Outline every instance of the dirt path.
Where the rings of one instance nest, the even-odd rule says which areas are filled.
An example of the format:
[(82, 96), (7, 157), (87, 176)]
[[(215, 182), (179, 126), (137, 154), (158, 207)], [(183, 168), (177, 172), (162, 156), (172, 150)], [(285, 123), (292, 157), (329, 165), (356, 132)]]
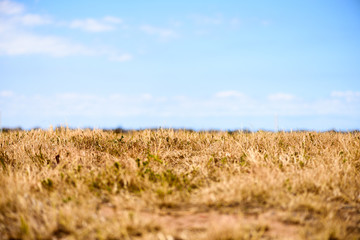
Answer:
[[(134, 216), (140, 221), (144, 223), (150, 223), (158, 227), (159, 231), (155, 239), (184, 239), (207, 239), (211, 236), (211, 239), (226, 239), (227, 234), (231, 236), (237, 235), (245, 239), (300, 239), (299, 226), (296, 224), (287, 223), (282, 220), (282, 214), (275, 211), (269, 211), (262, 213), (253, 214), (231, 213), (228, 214), (215, 211), (199, 212), (191, 210), (173, 210), (156, 213), (141, 211), (134, 213)], [(100, 210), (100, 214), (105, 217), (113, 217), (117, 212), (114, 208), (103, 206)], [(142, 238), (145, 236), (138, 236)]]

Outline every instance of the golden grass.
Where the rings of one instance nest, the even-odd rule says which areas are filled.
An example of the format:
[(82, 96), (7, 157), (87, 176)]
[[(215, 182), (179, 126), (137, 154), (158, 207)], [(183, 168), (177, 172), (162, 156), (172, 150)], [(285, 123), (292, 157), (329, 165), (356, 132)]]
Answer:
[(101, 130), (71, 130), (63, 128), (54, 130), (11, 131), (0, 135), (0, 239), (175, 239), (330, 239), (360, 239), (360, 133), (312, 132), (274, 133), (268, 132), (246, 133), (174, 131), (161, 129), (154, 131), (148, 130), (123, 133), (106, 132)]

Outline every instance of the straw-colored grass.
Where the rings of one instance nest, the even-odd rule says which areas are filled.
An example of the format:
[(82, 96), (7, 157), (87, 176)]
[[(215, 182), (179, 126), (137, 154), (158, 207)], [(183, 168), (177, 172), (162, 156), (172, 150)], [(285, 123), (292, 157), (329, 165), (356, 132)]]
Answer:
[(194, 132), (182, 130), (148, 130), (123, 133), (106, 132), (101, 130), (71, 130), (63, 128), (54, 130), (12, 131), (0, 134), (0, 239), (185, 239), (329, 239), (360, 239), (360, 133), (312, 132), (275, 133), (267, 132), (246, 133), (210, 132)]

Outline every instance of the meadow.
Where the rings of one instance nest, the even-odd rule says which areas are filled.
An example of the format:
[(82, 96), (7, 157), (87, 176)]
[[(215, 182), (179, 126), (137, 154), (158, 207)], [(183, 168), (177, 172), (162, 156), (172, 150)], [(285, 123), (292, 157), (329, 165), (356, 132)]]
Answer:
[(214, 131), (200, 132), (166, 129), (119, 132), (99, 130), (72, 130), (64, 128), (45, 130), (17, 131), (3, 132), (0, 136), (0, 239), (142, 239), (175, 240), (200, 239), (218, 240), (245, 239), (360, 239), (360, 133), (318, 132), (218, 132)]

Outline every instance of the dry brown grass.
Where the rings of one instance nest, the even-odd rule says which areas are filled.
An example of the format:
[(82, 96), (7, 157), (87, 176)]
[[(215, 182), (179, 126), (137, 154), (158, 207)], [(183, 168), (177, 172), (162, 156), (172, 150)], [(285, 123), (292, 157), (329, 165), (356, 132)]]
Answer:
[(112, 132), (81, 130), (71, 130), (63, 128), (55, 130), (14, 131), (1, 134), (0, 140), (0, 239), (175, 239), (349, 239), (360, 239), (360, 133), (310, 132), (277, 133), (263, 132), (252, 133), (198, 132), (163, 130), (152, 131), (148, 130), (116, 134)]

